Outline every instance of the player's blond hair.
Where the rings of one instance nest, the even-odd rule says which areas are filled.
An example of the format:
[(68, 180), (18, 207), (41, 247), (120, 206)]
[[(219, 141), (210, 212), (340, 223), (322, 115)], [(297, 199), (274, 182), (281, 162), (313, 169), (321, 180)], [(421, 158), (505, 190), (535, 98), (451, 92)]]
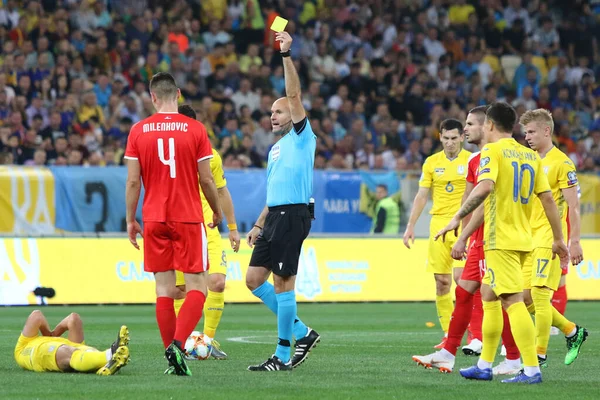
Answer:
[(519, 123), (523, 126), (533, 122), (544, 124), (551, 128), (551, 135), (554, 131), (554, 123), (551, 112), (545, 109), (539, 109), (529, 110), (522, 114), (520, 118)]

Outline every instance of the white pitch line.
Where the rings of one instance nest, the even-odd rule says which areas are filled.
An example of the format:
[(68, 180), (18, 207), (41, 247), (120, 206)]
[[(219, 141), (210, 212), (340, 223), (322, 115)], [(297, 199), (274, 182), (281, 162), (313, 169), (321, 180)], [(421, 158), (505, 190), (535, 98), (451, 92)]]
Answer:
[[(439, 332), (405, 332), (401, 333), (395, 332), (377, 332), (373, 333), (363, 332), (355, 332), (353, 333), (339, 333), (327, 336), (336, 338), (351, 337), (362, 337), (375, 335), (376, 336), (398, 336), (399, 338), (403, 335), (439, 335)], [(226, 340), (228, 341), (247, 344), (272, 344), (276, 338), (269, 335), (252, 335), (250, 336), (243, 336), (227, 338)], [(321, 343), (320, 346), (345, 347), (356, 347), (385, 348), (400, 348), (405, 346), (399, 344), (395, 345), (381, 344), (371, 344), (357, 343), (353, 344), (335, 343)]]

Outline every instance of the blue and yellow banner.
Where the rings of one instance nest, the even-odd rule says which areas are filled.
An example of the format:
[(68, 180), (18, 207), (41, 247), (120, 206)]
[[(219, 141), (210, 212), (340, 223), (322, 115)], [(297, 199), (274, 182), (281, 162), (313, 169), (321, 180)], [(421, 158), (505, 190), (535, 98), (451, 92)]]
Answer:
[(51, 234), (55, 232), (55, 193), (54, 178), (52, 174), (47, 168), (11, 167), (0, 166), (0, 233), (4, 233), (20, 235), (28, 235)]
[(578, 174), (578, 178), (581, 192), (580, 203), (581, 227), (581, 235), (600, 234), (600, 176), (584, 174)]
[[(0, 239), (0, 305), (36, 304), (38, 300), (31, 293), (38, 286), (54, 288), (57, 296), (49, 300), (49, 304), (130, 304), (155, 302), (154, 277), (143, 270), (143, 252), (134, 249), (126, 238), (42, 238), (38, 239)], [(435, 299), (435, 286), (432, 274), (424, 272), (427, 240), (417, 239), (412, 249), (406, 249), (400, 239), (352, 238), (309, 238), (303, 246), (296, 283), (297, 300), (303, 302), (430, 301)], [(576, 267), (571, 267), (567, 280), (569, 298), (580, 300), (600, 300), (600, 240), (582, 240), (585, 260)], [(252, 251), (244, 244), (238, 254), (227, 251), (227, 278), (225, 300), (230, 303), (258, 302), (245, 286), (245, 278)], [(229, 242), (225, 238), (222, 242), (224, 249), (229, 249)]]
[[(45, 168), (23, 167), (0, 167), (0, 233), (33, 235), (52, 233), (56, 231), (79, 232), (125, 232), (125, 186), (127, 171), (125, 167), (86, 168), (69, 166)], [(350, 171), (343, 172), (328, 171), (315, 171), (314, 178), (315, 219), (310, 230), (314, 233), (368, 233), (371, 227), (375, 200), (374, 192), (377, 184), (386, 184), (389, 193), (402, 205), (403, 220), (405, 220), (417, 188), (410, 179), (395, 172)], [(266, 171), (259, 169), (225, 171), (234, 204), (238, 226), (241, 231), (249, 230), (266, 204)], [(596, 175), (581, 175), (579, 176), (581, 191), (582, 235), (600, 233), (600, 177)], [(419, 223), (427, 225), (429, 216), (424, 213)], [(141, 221), (142, 197), (137, 210), (137, 218)], [(222, 224), (221, 231), (226, 231), (226, 225)]]

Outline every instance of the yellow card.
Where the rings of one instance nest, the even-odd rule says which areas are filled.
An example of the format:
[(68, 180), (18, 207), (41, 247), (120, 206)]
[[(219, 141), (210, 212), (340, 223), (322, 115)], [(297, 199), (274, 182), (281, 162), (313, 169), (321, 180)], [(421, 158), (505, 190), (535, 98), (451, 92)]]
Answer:
[(280, 32), (284, 31), (285, 27), (287, 26), (288, 20), (283, 18), (279, 16), (277, 16), (274, 20), (270, 28), (272, 30), (276, 32)]

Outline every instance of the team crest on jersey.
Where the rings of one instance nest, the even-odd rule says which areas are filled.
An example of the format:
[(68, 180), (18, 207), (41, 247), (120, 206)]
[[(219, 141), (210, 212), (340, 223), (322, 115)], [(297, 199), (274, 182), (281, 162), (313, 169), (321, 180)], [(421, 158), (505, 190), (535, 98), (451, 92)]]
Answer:
[(489, 157), (485, 157), (480, 160), (480, 167), (485, 167), (488, 163), (489, 165), (490, 159)]
[(445, 172), (445, 168), (435, 168), (434, 171), (436, 174), (441, 175)]
[(571, 171), (567, 173), (568, 186), (569, 185), (574, 185), (578, 183), (578, 180), (575, 171)]
[(457, 172), (459, 175), (463, 175), (465, 171), (465, 166), (463, 165), (459, 165), (457, 171)]
[(271, 155), (272, 161), (277, 161), (280, 155), (280, 146), (278, 145), (274, 145), (271, 151)]
[(546, 165), (543, 169), (545, 174), (548, 175), (549, 171), (549, 167), (547, 166)]

